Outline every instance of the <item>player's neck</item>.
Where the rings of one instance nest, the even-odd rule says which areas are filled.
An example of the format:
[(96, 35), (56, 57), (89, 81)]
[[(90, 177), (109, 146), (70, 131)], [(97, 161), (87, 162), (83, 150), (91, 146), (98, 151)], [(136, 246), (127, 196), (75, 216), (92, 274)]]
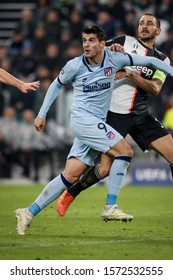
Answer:
[(152, 40), (141, 40), (139, 37), (138, 40), (142, 42), (142, 44), (146, 46), (147, 48), (151, 48), (151, 50), (154, 46), (155, 40), (151, 39)]
[(101, 64), (102, 60), (103, 60), (104, 52), (101, 53), (93, 57), (88, 58), (90, 57), (86, 58), (88, 64), (93, 65), (97, 64)]

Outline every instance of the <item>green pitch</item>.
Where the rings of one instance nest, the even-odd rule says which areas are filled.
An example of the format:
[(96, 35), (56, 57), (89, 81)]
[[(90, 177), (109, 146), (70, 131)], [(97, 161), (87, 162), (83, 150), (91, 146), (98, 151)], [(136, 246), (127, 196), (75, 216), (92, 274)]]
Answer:
[(130, 223), (125, 223), (112, 221), (106, 223), (101, 220), (100, 216), (105, 200), (107, 189), (106, 187), (97, 187), (91, 188), (82, 193), (74, 202), (64, 218), (57, 216), (55, 209), (55, 202), (50, 205), (45, 209), (34, 219), (30, 228), (23, 237), (16, 234), (16, 222), (14, 216), (14, 210), (20, 207), (26, 207), (34, 200), (44, 186), (6, 186), (0, 185), (0, 191), (0, 259), (9, 260), (29, 259), (36, 260), (56, 260), (100, 260), (104, 259), (109, 260), (131, 260), (135, 259), (156, 260), (173, 260), (173, 188), (169, 187), (124, 187), (120, 194), (119, 201), (119, 206), (126, 212), (134, 216), (134, 220)]

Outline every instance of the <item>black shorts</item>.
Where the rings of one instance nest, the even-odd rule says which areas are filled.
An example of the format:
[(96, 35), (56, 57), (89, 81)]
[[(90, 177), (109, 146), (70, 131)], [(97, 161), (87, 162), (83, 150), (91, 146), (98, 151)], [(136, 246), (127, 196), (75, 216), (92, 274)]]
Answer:
[(107, 117), (107, 123), (111, 126), (123, 136), (125, 138), (128, 133), (143, 151), (148, 150), (149, 148), (150, 143), (155, 140), (169, 134), (167, 130), (164, 127), (156, 118), (149, 114), (145, 115), (146, 116), (141, 116), (129, 114), (119, 114), (109, 111)]

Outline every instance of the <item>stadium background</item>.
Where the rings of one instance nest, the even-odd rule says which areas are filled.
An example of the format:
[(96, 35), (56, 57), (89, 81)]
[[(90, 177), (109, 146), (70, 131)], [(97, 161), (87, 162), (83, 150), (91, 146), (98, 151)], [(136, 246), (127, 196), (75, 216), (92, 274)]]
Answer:
[[(144, 13), (152, 13), (160, 18), (162, 31), (156, 42), (156, 47), (163, 52), (168, 55), (173, 66), (173, 1), (165, 0), (156, 1), (148, 0), (135, 1), (127, 0), (122, 1), (114, 0), (97, 0), (74, 1), (68, 0), (64, 1), (58, 0), (14, 1), (1, 1), (0, 6), (0, 67), (26, 81), (41, 80), (41, 86), (37, 93), (31, 93), (24, 95), (16, 89), (6, 85), (0, 84), (0, 139), (0, 179), (1, 183), (12, 181), (26, 183), (47, 181), (56, 175), (64, 167), (65, 159), (73, 140), (69, 127), (70, 106), (73, 98), (71, 85), (62, 88), (65, 94), (61, 94), (50, 110), (48, 116), (48, 130), (33, 141), (33, 120), (41, 105), (47, 89), (52, 80), (56, 77), (62, 66), (70, 59), (82, 53), (80, 35), (84, 26), (93, 23), (101, 26), (107, 31), (107, 39), (123, 34), (136, 35), (136, 29), (139, 18)], [(144, 155), (129, 136), (127, 139), (134, 149), (135, 155), (129, 170), (126, 183), (131, 183), (135, 185), (172, 185), (168, 164), (161, 158), (153, 152)], [(168, 109), (173, 107), (173, 79), (168, 76), (161, 93), (156, 97), (150, 98), (149, 109), (160, 121), (164, 120), (165, 113)], [(4, 108), (12, 107), (15, 111), (11, 121), (4, 121)], [(12, 133), (11, 124), (16, 121), (20, 130), (21, 126), (25, 138), (19, 138), (20, 133)], [(26, 121), (24, 116), (26, 112), (30, 115)], [(6, 129), (4, 138), (4, 122)], [(21, 146), (21, 142), (26, 144)]]

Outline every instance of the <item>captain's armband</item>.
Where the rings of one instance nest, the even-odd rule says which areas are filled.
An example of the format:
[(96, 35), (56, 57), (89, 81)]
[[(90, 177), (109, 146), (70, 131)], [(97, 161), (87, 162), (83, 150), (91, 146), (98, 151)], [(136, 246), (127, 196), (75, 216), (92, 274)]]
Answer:
[(159, 70), (156, 70), (152, 78), (152, 80), (160, 80), (162, 83), (162, 85), (165, 81), (166, 77), (165, 73)]

